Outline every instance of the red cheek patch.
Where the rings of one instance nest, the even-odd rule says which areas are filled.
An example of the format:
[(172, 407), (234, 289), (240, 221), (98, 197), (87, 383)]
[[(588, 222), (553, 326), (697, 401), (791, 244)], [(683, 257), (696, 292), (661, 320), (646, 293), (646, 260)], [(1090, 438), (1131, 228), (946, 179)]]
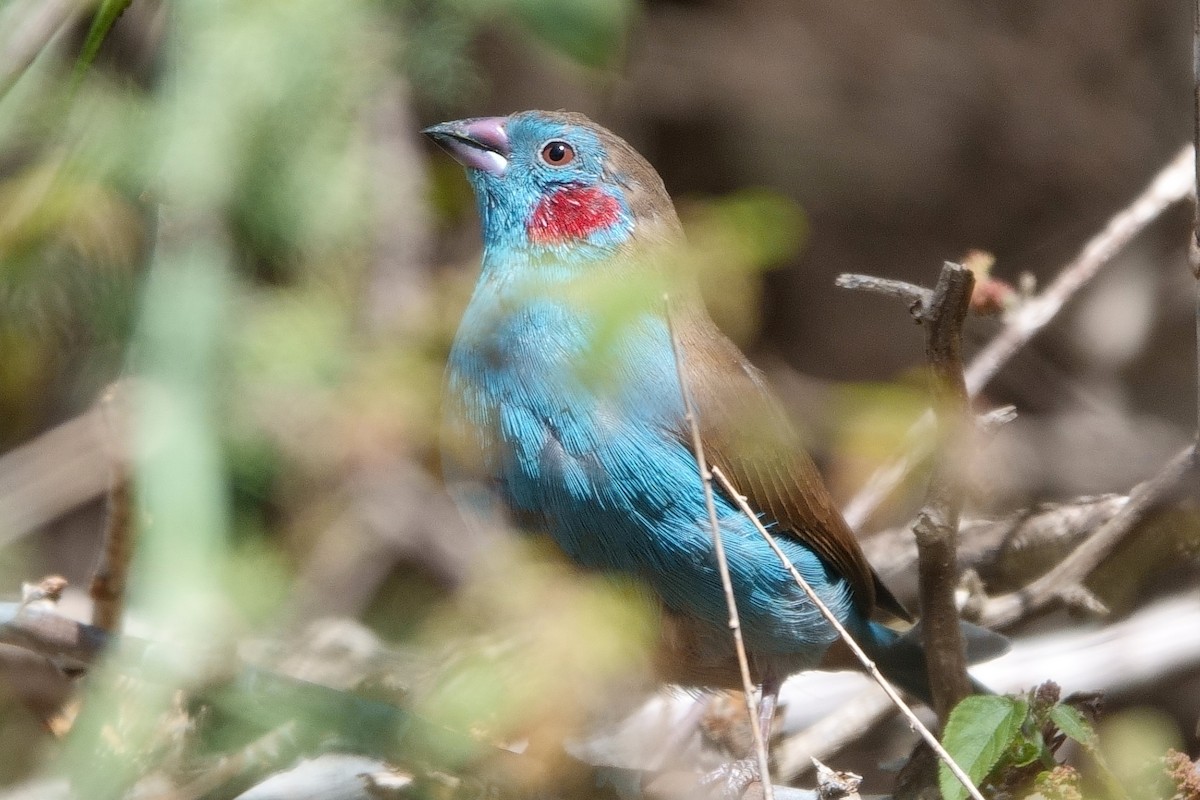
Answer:
[(527, 231), (530, 241), (540, 244), (554, 244), (576, 239), (585, 239), (595, 232), (610, 227), (618, 221), (621, 213), (621, 206), (615, 198), (594, 187), (569, 186), (557, 190), (539, 201), (527, 226)]

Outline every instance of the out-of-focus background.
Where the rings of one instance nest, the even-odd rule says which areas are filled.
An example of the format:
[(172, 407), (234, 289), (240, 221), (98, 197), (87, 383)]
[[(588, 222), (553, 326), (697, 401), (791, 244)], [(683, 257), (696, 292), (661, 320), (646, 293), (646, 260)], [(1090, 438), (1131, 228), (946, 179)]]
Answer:
[[(442, 120), (539, 108), (580, 110), (627, 139), (659, 169), (691, 233), (714, 257), (703, 275), (716, 318), (775, 380), (843, 503), (894, 453), (925, 406), (922, 333), (897, 301), (834, 287), (839, 272), (862, 272), (932, 285), (942, 262), (981, 249), (995, 258), (990, 274), (1020, 293), (1035, 293), (1191, 139), (1190, 10), (1183, 1), (1115, 0), (980, 3), (916, 0), (891, 7), (831, 0), (280, 0), (265, 2), (132, 0), (96, 49), (96, 21), (124, 4), (62, 0), (4, 0), (0, 23), (0, 592), (54, 572), (85, 588), (99, 554), (109, 483), (130, 473), (139, 546), (131, 588), (131, 629), (221, 640), (297, 635), (319, 619), (357, 619), (390, 646), (421, 648), (447, 631), (491, 633), (548, 611), (543, 600), (495, 597), (518, 583), (478, 559), (493, 534), (467, 531), (441, 489), (436, 443), (441, 367), (478, 264), (478, 222), (462, 170), (420, 138), (420, 128)], [(1013, 403), (1019, 417), (993, 436), (971, 467), (969, 514), (1004, 515), (1042, 503), (1128, 490), (1154, 473), (1196, 433), (1194, 286), (1185, 258), (1192, 207), (1177, 203), (1120, 253), (980, 394), (979, 409)], [(1197, 590), (1195, 514), (1184, 509), (1162, 548), (1109, 570), (1107, 601), (1117, 620), (1167, 595)], [(1196, 754), (1200, 667), (1196, 661), (1115, 695), (1116, 707), (1140, 707), (1161, 740)], [(0, 710), (0, 778), (10, 782), (68, 758), (25, 705), (12, 698)], [(638, 629), (601, 588), (563, 602), (582, 615), (555, 624)], [(864, 534), (906, 522), (921, 501), (922, 472), (863, 524)], [(967, 321), (968, 357), (1005, 325), (1002, 314)], [(628, 642), (579, 658), (610, 678)], [(1099, 624), (1060, 613), (1039, 628), (1067, 630)], [(530, 718), (565, 727), (545, 706)]]

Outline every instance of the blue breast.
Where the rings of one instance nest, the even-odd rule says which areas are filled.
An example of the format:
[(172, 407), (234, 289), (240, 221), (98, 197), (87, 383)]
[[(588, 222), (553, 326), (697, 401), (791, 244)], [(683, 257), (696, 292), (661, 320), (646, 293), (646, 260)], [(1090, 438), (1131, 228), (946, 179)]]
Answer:
[[(724, 630), (728, 616), (716, 564), (702, 487), (693, 453), (677, 436), (684, 414), (668, 328), (663, 317), (648, 311), (625, 322), (614, 335), (568, 300), (549, 297), (514, 298), (510, 289), (482, 280), (464, 318), (451, 355), (447, 383), (449, 424), (465, 432), (488, 478), (508, 505), (524, 517), (537, 519), (567, 555), (583, 565), (639, 576), (675, 611)], [(749, 520), (720, 494), (715, 501), (748, 647), (760, 653), (792, 653), (802, 663), (814, 664), (836, 635), (792, 581)], [(840, 617), (854, 615), (848, 585), (798, 540), (780, 538), (791, 559)]]

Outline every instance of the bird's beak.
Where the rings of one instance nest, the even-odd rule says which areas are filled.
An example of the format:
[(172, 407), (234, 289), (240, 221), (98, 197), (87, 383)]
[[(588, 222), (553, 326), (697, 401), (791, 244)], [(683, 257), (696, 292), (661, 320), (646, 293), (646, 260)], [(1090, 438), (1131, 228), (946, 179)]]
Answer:
[(502, 178), (507, 169), (511, 152), (505, 127), (506, 117), (483, 117), (446, 122), (427, 128), (422, 132), (467, 168), (479, 170)]

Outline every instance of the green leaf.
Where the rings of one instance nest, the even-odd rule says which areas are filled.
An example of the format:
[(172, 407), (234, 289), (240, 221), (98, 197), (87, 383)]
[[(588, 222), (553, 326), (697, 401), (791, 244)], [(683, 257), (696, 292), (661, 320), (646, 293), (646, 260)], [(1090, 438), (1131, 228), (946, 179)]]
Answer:
[(1018, 768), (1028, 766), (1041, 758), (1045, 749), (1040, 733), (1035, 731), (1032, 736), (1024, 735), (1018, 738), (1009, 754), (1011, 765)]
[[(954, 708), (947, 721), (942, 743), (954, 759), (977, 786), (991, 771), (1019, 735), (1028, 710), (1028, 702), (1007, 697), (976, 695), (966, 698)], [(968, 792), (944, 763), (939, 767), (939, 786), (944, 800), (964, 800)]]
[(1050, 719), (1058, 729), (1067, 736), (1090, 750), (1094, 749), (1096, 737), (1095, 731), (1091, 725), (1076, 708), (1059, 703), (1052, 707), (1049, 714)]

